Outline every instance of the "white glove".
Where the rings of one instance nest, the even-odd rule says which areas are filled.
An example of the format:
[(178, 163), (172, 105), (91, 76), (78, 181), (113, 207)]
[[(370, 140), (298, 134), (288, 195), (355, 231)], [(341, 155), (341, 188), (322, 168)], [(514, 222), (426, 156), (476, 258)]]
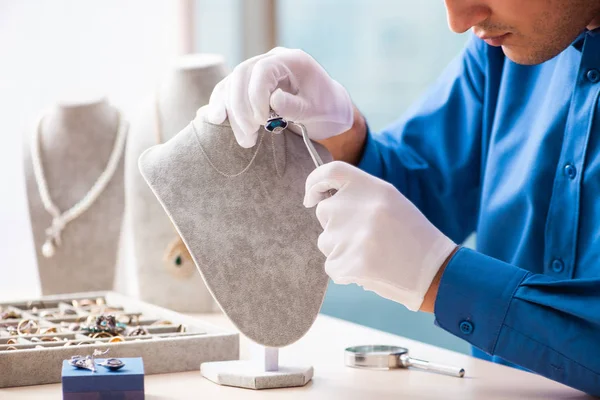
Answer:
[[(342, 284), (355, 283), (383, 297), (402, 304), (412, 311), (418, 311), (433, 279), (456, 245), (427, 220), (423, 214), (392, 185), (368, 174), (349, 164), (335, 161), (318, 168), (307, 177), (304, 204), (308, 208), (317, 205), (316, 214), (324, 230), (318, 241), (319, 248), (326, 256), (325, 270), (335, 283)], [(327, 192), (333, 188), (338, 192), (330, 197)]]
[(264, 54), (248, 59), (236, 67), (231, 74), (217, 84), (210, 98), (207, 119), (209, 123), (220, 124), (228, 119), (239, 145), (247, 148), (256, 145), (259, 127), (265, 123), (269, 117), (269, 106), (282, 117), (305, 125), (311, 139), (320, 140), (339, 134), (350, 129), (353, 123), (353, 104), (349, 95), (342, 85), (331, 78), (323, 68), (309, 54), (297, 49), (289, 49), (278, 47)]

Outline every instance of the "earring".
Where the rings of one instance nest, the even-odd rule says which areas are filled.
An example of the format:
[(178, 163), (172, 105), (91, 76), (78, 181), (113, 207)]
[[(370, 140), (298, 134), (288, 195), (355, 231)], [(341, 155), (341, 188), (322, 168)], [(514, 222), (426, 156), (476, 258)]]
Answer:
[(115, 371), (120, 369), (125, 366), (125, 363), (119, 359), (115, 358), (110, 358), (105, 360), (105, 361), (98, 364), (112, 371)]
[(178, 236), (169, 243), (166, 249), (163, 259), (164, 264), (167, 270), (175, 277), (181, 279), (187, 279), (194, 275), (195, 266), (188, 250), (181, 238)]

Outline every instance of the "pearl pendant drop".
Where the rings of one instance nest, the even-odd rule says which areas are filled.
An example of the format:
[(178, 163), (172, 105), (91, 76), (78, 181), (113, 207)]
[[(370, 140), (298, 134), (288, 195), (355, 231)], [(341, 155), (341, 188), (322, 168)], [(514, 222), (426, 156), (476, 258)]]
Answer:
[(55, 253), (55, 246), (52, 239), (48, 238), (44, 244), (43, 245), (41, 250), (44, 257), (49, 258), (53, 257)]

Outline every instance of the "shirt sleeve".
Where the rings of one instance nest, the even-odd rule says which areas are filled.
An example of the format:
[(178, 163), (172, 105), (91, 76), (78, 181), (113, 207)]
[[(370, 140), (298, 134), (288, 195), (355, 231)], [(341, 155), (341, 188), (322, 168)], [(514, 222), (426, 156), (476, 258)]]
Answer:
[(461, 242), (474, 230), (478, 207), (482, 140), (483, 102), (485, 93), (487, 61), (486, 52), (488, 51), (479, 39), (472, 36), (463, 52), (453, 61), (421, 99), (408, 110), (404, 117), (377, 134), (369, 130), (359, 168), (392, 184), (417, 206), (429, 220), (454, 241)]
[(494, 355), (546, 377), (596, 396), (600, 396), (600, 304), (600, 279), (559, 280), (542, 274), (535, 274), (468, 249), (463, 248), (457, 252), (448, 264), (441, 280), (435, 306), (436, 325), (465, 340), (490, 355)]

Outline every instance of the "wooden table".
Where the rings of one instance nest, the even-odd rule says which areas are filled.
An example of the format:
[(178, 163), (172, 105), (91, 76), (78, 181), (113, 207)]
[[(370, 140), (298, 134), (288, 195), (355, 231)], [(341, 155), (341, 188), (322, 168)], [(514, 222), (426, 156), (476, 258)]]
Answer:
[[(584, 399), (593, 398), (580, 392), (536, 375), (484, 361), (429, 345), (326, 316), (320, 315), (307, 335), (296, 343), (280, 351), (280, 365), (313, 365), (315, 370), (313, 381), (301, 388), (264, 390), (260, 391), (219, 386), (203, 378), (198, 371), (182, 373), (146, 376), (146, 400), (203, 399), (344, 399), (462, 399)], [(412, 356), (440, 363), (447, 363), (465, 368), (466, 376), (462, 379), (415, 370), (372, 371), (344, 367), (343, 352), (345, 347), (360, 344), (390, 344), (408, 347)], [(28, 387), (0, 389), (0, 400), (61, 399), (61, 384)], [(205, 321), (224, 327), (233, 328), (223, 315), (215, 314), (198, 316)], [(248, 340), (241, 337), (241, 359), (248, 358), (250, 346)]]

